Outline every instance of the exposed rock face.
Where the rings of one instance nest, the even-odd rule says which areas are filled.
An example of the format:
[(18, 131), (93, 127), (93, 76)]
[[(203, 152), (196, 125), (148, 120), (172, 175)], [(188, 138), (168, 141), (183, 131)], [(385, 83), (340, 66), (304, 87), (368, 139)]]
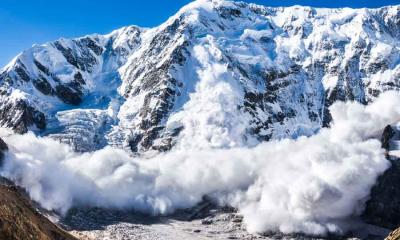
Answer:
[[(158, 27), (151, 29), (127, 27), (106, 35), (93, 35), (71, 40), (64, 39), (31, 48), (18, 56), (0, 72), (0, 87), (2, 91), (0, 110), (0, 124), (22, 133), (32, 129), (43, 135), (55, 136), (62, 141), (74, 144), (78, 150), (85, 151), (109, 145), (141, 152), (149, 150), (166, 151), (179, 142), (180, 136), (187, 135), (185, 124), (197, 125), (196, 120), (182, 114), (184, 110), (199, 109), (193, 112), (204, 112), (204, 123), (211, 123), (217, 126), (228, 126), (231, 118), (243, 121), (245, 140), (229, 139), (226, 146), (210, 143), (210, 147), (228, 147), (245, 145), (248, 140), (262, 141), (313, 134), (330, 122), (329, 105), (338, 100), (354, 100), (366, 104), (374, 99), (383, 91), (400, 88), (399, 6), (385, 7), (378, 9), (318, 9), (306, 7), (272, 8), (237, 2), (209, 0), (201, 0), (191, 3)], [(216, 121), (204, 102), (211, 102), (218, 108), (231, 110), (221, 113)], [(96, 115), (100, 122), (91, 122), (93, 134), (88, 134), (84, 127), (87, 115)], [(232, 123), (230, 127), (220, 130), (228, 135), (236, 131), (235, 127), (240, 124)], [(219, 87), (227, 87), (220, 95), (206, 92)], [(78, 116), (79, 121), (65, 119), (65, 115)], [(109, 115), (109, 120), (103, 121), (104, 114)], [(224, 69), (217, 76), (216, 69)], [(203, 102), (199, 100), (214, 95)], [(65, 114), (66, 109), (75, 114)], [(86, 137), (73, 137), (80, 134)]]
[(11, 186), (0, 185), (0, 239), (15, 240), (25, 240), (29, 239), (42, 240), (78, 240), (52, 223), (34, 209), (31, 202), (22, 194), (18, 188)]
[(17, 133), (25, 133), (28, 131), (28, 127), (31, 126), (35, 127), (38, 129), (45, 129), (46, 125), (46, 120), (44, 114), (28, 104), (26, 100), (19, 99), (15, 101), (13, 99), (7, 98), (10, 96), (0, 96), (0, 99), (3, 100), (0, 104), (0, 124), (4, 127), (8, 127), (12, 129)]
[(372, 189), (370, 198), (366, 204), (366, 207), (363, 215), (363, 219), (367, 222), (373, 224), (391, 229), (395, 229), (396, 227), (400, 226), (400, 198), (397, 196), (400, 196), (400, 188), (398, 187), (398, 183), (400, 180), (400, 162), (396, 160), (391, 161), (392, 165), (383, 175), (379, 177), (376, 185)]
[(5, 153), (8, 149), (8, 147), (6, 143), (0, 138), (0, 166), (2, 166), (5, 155)]
[(386, 151), (389, 151), (390, 149), (390, 140), (395, 136), (395, 132), (393, 128), (389, 125), (387, 126), (386, 126), (384, 130), (381, 138), (382, 148), (386, 149)]
[[(370, 198), (367, 202), (365, 210), (363, 214), (363, 218), (366, 222), (391, 229), (394, 229), (400, 225), (400, 189), (398, 185), (400, 181), (400, 161), (387, 153), (387, 155), (391, 163), (391, 167), (382, 175), (378, 179), (377, 184), (372, 188)], [(381, 141), (382, 141), (382, 147), (386, 149), (389, 153), (391, 142), (396, 135), (396, 129), (388, 125), (384, 130)]]

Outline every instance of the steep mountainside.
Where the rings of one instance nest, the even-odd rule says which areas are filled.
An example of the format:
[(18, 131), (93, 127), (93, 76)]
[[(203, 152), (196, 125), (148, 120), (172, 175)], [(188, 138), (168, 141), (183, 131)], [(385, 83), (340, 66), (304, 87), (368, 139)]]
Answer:
[(399, 88), (400, 72), (400, 6), (385, 7), (378, 9), (317, 9), (305, 7), (272, 8), (243, 3), (218, 0), (199, 0), (188, 5), (160, 26), (152, 29), (145, 29), (132, 26), (117, 30), (107, 35), (93, 35), (71, 40), (63, 39), (42, 45), (37, 45), (19, 55), (0, 72), (0, 124), (21, 133), (32, 130), (41, 135), (48, 135), (73, 144), (78, 151), (89, 151), (108, 144), (138, 152), (150, 150), (166, 151), (172, 147), (225, 148), (255, 144), (260, 141), (315, 134), (321, 127), (329, 125), (330, 117), (327, 107), (337, 100), (354, 100), (364, 103), (370, 102), (383, 91)]

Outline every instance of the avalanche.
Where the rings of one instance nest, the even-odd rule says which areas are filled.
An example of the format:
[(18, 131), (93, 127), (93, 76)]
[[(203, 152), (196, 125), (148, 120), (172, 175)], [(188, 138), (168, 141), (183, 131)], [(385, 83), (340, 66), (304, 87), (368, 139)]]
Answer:
[[(400, 94), (396, 92), (388, 92), (383, 94), (373, 103), (368, 106), (353, 102), (344, 103), (340, 102), (334, 104), (331, 108), (333, 123), (331, 128), (323, 129), (317, 134), (311, 137), (302, 137), (296, 140), (273, 141), (260, 144), (252, 148), (244, 147), (239, 148), (198, 150), (194, 148), (176, 149), (166, 153), (147, 158), (130, 157), (125, 151), (109, 147), (90, 153), (79, 154), (71, 151), (70, 147), (49, 138), (40, 138), (31, 133), (20, 135), (9, 134), (4, 130), (2, 136), (10, 147), (6, 162), (0, 173), (25, 188), (33, 199), (41, 203), (45, 208), (65, 212), (72, 206), (95, 206), (133, 209), (151, 214), (167, 214), (179, 208), (191, 207), (201, 201), (203, 196), (208, 195), (220, 203), (236, 207), (244, 217), (245, 224), (250, 232), (279, 231), (286, 233), (299, 232), (310, 234), (324, 235), (329, 232), (342, 233), (348, 230), (347, 220), (360, 214), (371, 187), (375, 183), (377, 176), (389, 167), (379, 140), (375, 139), (386, 125), (400, 119)], [(209, 140), (212, 144), (213, 139), (193, 139), (193, 146)]]

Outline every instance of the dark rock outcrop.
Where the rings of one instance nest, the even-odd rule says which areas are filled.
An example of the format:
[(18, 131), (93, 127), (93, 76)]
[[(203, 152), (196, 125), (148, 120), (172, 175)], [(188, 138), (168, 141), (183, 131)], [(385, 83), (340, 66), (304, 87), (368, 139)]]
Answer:
[(7, 144), (3, 141), (4, 140), (0, 138), (0, 168), (3, 164), (4, 158), (5, 157), (5, 153), (8, 149), (8, 148)]
[(395, 160), (391, 162), (392, 166), (382, 175), (378, 179), (377, 184), (372, 188), (370, 198), (367, 202), (365, 210), (362, 217), (366, 222), (372, 224), (388, 228), (393, 229), (400, 226), (400, 189), (398, 185), (400, 181), (400, 162)]
[[(400, 161), (391, 157), (389, 161), (391, 162), (391, 166), (384, 174), (379, 177), (376, 185), (372, 188), (369, 201), (367, 201), (365, 210), (362, 217), (366, 222), (391, 229), (393, 229), (400, 226), (400, 188), (398, 184), (400, 181)], [(382, 147), (389, 151), (389, 140), (393, 138), (395, 132), (391, 126), (387, 126), (384, 130), (381, 140), (382, 142)]]
[(17, 133), (23, 134), (28, 131), (29, 127), (34, 126), (40, 129), (45, 129), (46, 123), (45, 115), (41, 112), (37, 110), (24, 100), (19, 100), (15, 102), (11, 101), (0, 103), (0, 126), (7, 127), (13, 129)]
[(393, 129), (389, 124), (388, 126), (386, 126), (384, 130), (381, 138), (382, 148), (386, 149), (388, 152), (389, 148), (389, 142), (391, 138), (395, 135), (395, 131)]
[(81, 103), (82, 99), (81, 97), (82, 93), (78, 90), (62, 85), (58, 85), (56, 88), (56, 95), (64, 102), (68, 104), (74, 105), (78, 105)]

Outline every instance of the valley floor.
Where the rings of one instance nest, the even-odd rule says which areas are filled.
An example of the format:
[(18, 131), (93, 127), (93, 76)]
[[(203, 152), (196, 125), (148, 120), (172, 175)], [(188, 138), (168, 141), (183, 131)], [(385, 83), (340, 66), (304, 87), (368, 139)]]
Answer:
[[(285, 235), (277, 233), (273, 233), (262, 235), (255, 235), (247, 233), (241, 218), (233, 209), (227, 208), (218, 208), (208, 202), (204, 202), (193, 209), (183, 210), (178, 212), (171, 216), (157, 217), (151, 217), (142, 215), (137, 213), (106, 210), (102, 209), (92, 209), (88, 210), (76, 209), (72, 210), (65, 218), (61, 220), (61, 224), (69, 230), (71, 234), (82, 240), (192, 240), (209, 240), (213, 239), (217, 240), (230, 239), (279, 239), (314, 240), (321, 238), (314, 238), (301, 235)], [(330, 236), (326, 239), (338, 240), (363, 239), (375, 240), (382, 239), (389, 234), (390, 230), (368, 225), (362, 225), (354, 236), (344, 237)]]

